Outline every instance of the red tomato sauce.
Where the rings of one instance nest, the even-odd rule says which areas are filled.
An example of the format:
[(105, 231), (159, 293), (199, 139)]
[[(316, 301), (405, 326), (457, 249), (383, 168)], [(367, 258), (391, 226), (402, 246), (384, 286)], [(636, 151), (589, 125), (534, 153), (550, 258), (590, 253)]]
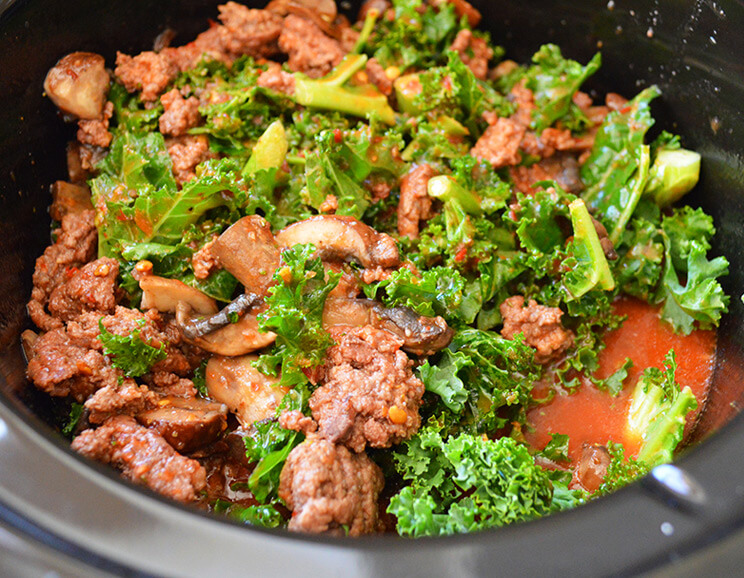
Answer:
[[(624, 435), (628, 403), (635, 384), (645, 368), (653, 366), (663, 369), (665, 356), (670, 349), (674, 349), (677, 363), (676, 379), (682, 388), (689, 386), (698, 401), (698, 410), (688, 417), (688, 428), (694, 421), (705, 399), (715, 363), (716, 343), (715, 331), (696, 330), (687, 336), (675, 334), (671, 327), (659, 319), (659, 309), (635, 299), (623, 298), (614, 303), (616, 314), (628, 316), (621, 327), (607, 334), (605, 340), (606, 346), (599, 356), (600, 367), (595, 375), (600, 378), (606, 378), (620, 368), (628, 357), (634, 362), (629, 372), (623, 390), (616, 398), (597, 389), (587, 379), (582, 379), (582, 385), (575, 394), (557, 393), (551, 402), (532, 408), (527, 415), (528, 423), (535, 429), (527, 428), (524, 435), (533, 447), (541, 449), (549, 442), (551, 433), (566, 434), (570, 437), (569, 456), (574, 465), (578, 460), (584, 443), (605, 444), (609, 441), (622, 443), (626, 450), (626, 455), (635, 455), (639, 449), (640, 440)], [(542, 397), (546, 392), (535, 391), (536, 398)]]

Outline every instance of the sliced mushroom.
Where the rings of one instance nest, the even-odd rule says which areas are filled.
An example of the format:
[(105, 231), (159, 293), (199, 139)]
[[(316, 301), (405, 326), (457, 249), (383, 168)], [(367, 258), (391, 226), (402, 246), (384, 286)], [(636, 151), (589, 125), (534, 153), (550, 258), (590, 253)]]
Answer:
[(48, 72), (44, 84), (46, 93), (59, 109), (76, 117), (89, 120), (101, 118), (110, 82), (109, 75), (105, 68), (105, 61), (103, 57), (97, 54), (85, 52), (74, 52), (64, 57)]
[(93, 210), (90, 189), (86, 186), (73, 184), (59, 180), (54, 183), (51, 187), (51, 191), (53, 200), (50, 210), (50, 214), (53, 220), (61, 221), (66, 214), (73, 213), (78, 213), (88, 210)]
[(139, 413), (136, 418), (139, 423), (158, 432), (179, 452), (191, 452), (212, 442), (226, 429), (227, 406), (220, 403), (214, 403), (198, 398), (189, 399), (173, 396), (169, 396), (159, 400), (157, 408)]
[(191, 339), (196, 339), (218, 330), (230, 324), (235, 322), (249, 312), (252, 307), (261, 301), (261, 298), (252, 293), (246, 293), (241, 295), (217, 313), (206, 317), (195, 317), (184, 323), (180, 328), (184, 337)]
[(39, 339), (39, 335), (31, 330), (27, 329), (22, 332), (21, 337), (21, 342), (22, 348), (26, 361), (28, 362), (33, 358), (35, 354), (34, 350), (34, 346), (38, 339)]
[(576, 466), (574, 474), (574, 479), (587, 491), (592, 492), (596, 491), (603, 482), (609, 465), (611, 460), (610, 454), (604, 445), (584, 443), (582, 447), (582, 454)]
[(284, 16), (288, 14), (294, 14), (300, 17), (313, 22), (326, 34), (338, 40), (342, 37), (338, 26), (336, 26), (337, 14), (337, 8), (334, 0), (273, 0), (264, 8)]
[(210, 253), (215, 256), (221, 266), (232, 274), (245, 286), (248, 291), (261, 295), (265, 294), (272, 281), (273, 274), (279, 264), (280, 251), (268, 224), (263, 218), (257, 215), (244, 217), (236, 222), (221, 235), (210, 248)]
[(226, 405), (230, 411), (234, 413), (244, 428), (250, 427), (254, 422), (273, 417), (282, 398), (289, 390), (285, 387), (276, 385), (278, 379), (262, 374), (252, 364), (259, 358), (253, 354), (239, 357), (212, 357), (208, 363), (206, 370), (206, 383), (209, 394), (212, 398)]
[(355, 260), (367, 268), (381, 267), (385, 268), (396, 267), (400, 262), (399, 253), (394, 239), (387, 234), (381, 233), (352, 217), (335, 215), (318, 215), (291, 225), (276, 234), (276, 241), (283, 247), (289, 247), (299, 244), (312, 243), (317, 248), (321, 258), (331, 260)]
[(179, 302), (187, 303), (194, 312), (203, 315), (210, 315), (219, 312), (215, 301), (200, 291), (180, 281), (151, 275), (140, 278), (139, 285), (143, 293), (141, 304), (143, 309), (156, 309), (162, 312), (175, 313)]
[(430, 355), (448, 346), (454, 333), (442, 317), (432, 317), (420, 316), (412, 310), (406, 307), (386, 308), (374, 301), (363, 299), (334, 299), (328, 298), (326, 302), (323, 315), (323, 323), (326, 328), (342, 325), (357, 326), (369, 325), (389, 331), (404, 340), (403, 349), (415, 355)]
[[(263, 348), (274, 342), (276, 335), (271, 332), (261, 333), (258, 328), (257, 310), (246, 313), (237, 323), (231, 323), (217, 330), (198, 337), (191, 338), (182, 332), (184, 340), (211, 353), (224, 356), (240, 356)], [(193, 323), (194, 312), (187, 303), (183, 302), (178, 305), (176, 312), (176, 318), (178, 325), (182, 328), (188, 326)]]

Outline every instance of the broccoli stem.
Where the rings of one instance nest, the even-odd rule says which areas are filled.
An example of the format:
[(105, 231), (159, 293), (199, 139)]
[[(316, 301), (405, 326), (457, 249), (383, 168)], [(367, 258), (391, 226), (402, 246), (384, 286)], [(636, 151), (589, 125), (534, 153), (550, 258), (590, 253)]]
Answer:
[(270, 125), (257, 141), (253, 149), (251, 156), (242, 171), (242, 175), (246, 177), (263, 169), (279, 168), (283, 164), (287, 154), (288, 148), (288, 142), (284, 128), (280, 120), (276, 120)]
[(587, 275), (577, 284), (569, 289), (573, 298), (579, 298), (598, 284), (603, 290), (612, 290), (616, 285), (590, 215), (583, 200), (577, 199), (569, 204), (569, 208), (574, 234), (574, 255), (578, 262), (587, 269)]
[(446, 203), (456, 201), (462, 209), (467, 213), (475, 215), (479, 215), (482, 213), (481, 200), (479, 196), (473, 192), (462, 187), (452, 176), (440, 175), (431, 178), (428, 182), (427, 191), (430, 196)]
[(363, 26), (359, 36), (350, 54), (360, 54), (364, 48), (380, 14), (378, 10), (373, 8), (367, 12)]
[(685, 387), (676, 397), (669, 407), (659, 414), (649, 426), (645, 433), (643, 445), (639, 451), (637, 459), (644, 462), (651, 467), (672, 461), (675, 448), (682, 440), (688, 412), (694, 410), (697, 406), (697, 402), (689, 387)]
[(395, 124), (395, 115), (386, 98), (377, 88), (371, 85), (360, 87), (349, 87), (343, 86), (350, 78), (366, 64), (367, 55), (348, 54), (330, 74), (320, 79), (312, 79), (300, 74), (295, 74), (295, 99), (298, 104), (308, 107), (341, 112), (365, 118), (376, 116), (383, 122), (390, 125)]
[(657, 152), (644, 193), (650, 195), (661, 208), (673, 204), (693, 188), (699, 180), (701, 155), (693, 151), (682, 149), (667, 150), (663, 149)]

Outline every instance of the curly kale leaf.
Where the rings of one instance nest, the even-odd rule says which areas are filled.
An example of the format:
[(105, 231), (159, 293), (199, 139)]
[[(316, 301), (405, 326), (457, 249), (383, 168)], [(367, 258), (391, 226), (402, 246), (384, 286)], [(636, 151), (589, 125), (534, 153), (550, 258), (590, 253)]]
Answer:
[(598, 212), (610, 235), (610, 239), (616, 243), (636, 209), (647, 181), (650, 165), (650, 147), (644, 144), (646, 133), (654, 122), (650, 112), (650, 102), (661, 94), (655, 85), (642, 91), (621, 110), (610, 113), (603, 122), (596, 136), (590, 156), (582, 166), (581, 176), (588, 189), (581, 195), (588, 207)]
[(650, 470), (649, 465), (632, 457), (625, 458), (625, 451), (623, 446), (619, 443), (609, 442), (607, 446), (611, 459), (610, 463), (607, 468), (603, 482), (596, 491), (592, 494), (592, 498), (608, 495), (646, 475)]
[(420, 275), (416, 275), (407, 268), (401, 268), (391, 273), (387, 279), (368, 285), (364, 286), (365, 293), (371, 298), (378, 298), (388, 307), (402, 306), (409, 307), (420, 315), (429, 316), (441, 315), (446, 318), (455, 318), (463, 296), (464, 280), (458, 271), (444, 267), (434, 267), (425, 271)]
[(501, 423), (496, 411), (503, 406), (520, 406), (529, 403), (533, 384), (541, 375), (541, 367), (534, 362), (534, 350), (523, 342), (520, 336), (510, 341), (493, 332), (467, 328), (457, 332), (448, 349), (444, 351), (436, 364), (428, 360), (419, 368), (419, 374), (427, 390), (439, 395), (446, 407), (459, 417), (465, 417), (468, 429), (479, 433), (493, 431)]
[(371, 126), (359, 125), (356, 129), (349, 131), (342, 131), (338, 129), (323, 131), (315, 137), (316, 147), (312, 154), (307, 156), (305, 167), (305, 176), (306, 184), (301, 194), (305, 203), (318, 210), (330, 195), (335, 195), (338, 206), (334, 214), (361, 218), (371, 203), (371, 193), (359, 183), (367, 181), (383, 181), (394, 183), (406, 168), (395, 152), (401, 148), (401, 142), (394, 135), (377, 135)]
[[(684, 208), (663, 219), (661, 226), (664, 236), (665, 258), (661, 285), (656, 299), (663, 302), (662, 318), (670, 322), (676, 330), (688, 335), (696, 326), (705, 329), (717, 326), (721, 315), (728, 310), (729, 296), (725, 295), (721, 286), (717, 279), (728, 274), (728, 260), (723, 256), (708, 260), (706, 255), (710, 245), (709, 241), (715, 231), (711, 218), (699, 209)], [(680, 280), (680, 274), (687, 278)]]
[(453, 6), (448, 3), (441, 5), (438, 10), (426, 5), (422, 0), (394, 0), (395, 19), (389, 20), (385, 18), (380, 20), (367, 42), (365, 52), (375, 57), (385, 69), (392, 66), (398, 67), (402, 72), (413, 67), (423, 69), (440, 64), (445, 50), (452, 42), (459, 29), (459, 23)]
[(551, 44), (547, 44), (542, 46), (532, 58), (533, 66), (529, 68), (526, 74), (527, 81), (526, 86), (534, 92), (536, 105), (531, 126), (538, 134), (558, 121), (568, 116), (572, 116), (574, 121), (576, 116), (581, 114), (577, 107), (572, 103), (572, 97), (585, 81), (597, 71), (601, 64), (601, 56), (598, 52), (585, 67), (572, 60), (564, 58), (558, 46)]
[(231, 159), (208, 161), (198, 167), (197, 177), (178, 189), (172, 174), (172, 166), (162, 135), (153, 132), (142, 136), (124, 132), (114, 139), (111, 152), (98, 166), (99, 176), (90, 181), (94, 203), (99, 208), (99, 253), (103, 256), (117, 256), (123, 243), (159, 243), (173, 246), (180, 242), (184, 231), (210, 210), (222, 206), (236, 209), (246, 202), (245, 184), (239, 174), (239, 163)]
[[(276, 418), (253, 423), (255, 431), (251, 436), (244, 437), (247, 458), (251, 461), (257, 463), (248, 481), (248, 485), (256, 500), (263, 504), (277, 500), (277, 493), (281, 471), (290, 452), (304, 439), (304, 435), (299, 432), (282, 428)], [(301, 411), (306, 410), (309, 393), (307, 389), (301, 386), (286, 393), (277, 409), (276, 416), (285, 411)]]
[(225, 500), (219, 499), (214, 504), (213, 511), (219, 514), (223, 514), (237, 521), (248, 525), (274, 528), (286, 526), (286, 521), (279, 511), (271, 505), (256, 505), (244, 507)]
[(536, 464), (527, 447), (510, 438), (503, 438), (493, 441), (481, 436), (463, 434), (444, 440), (435, 425), (426, 427), (404, 445), (405, 453), (399, 452), (396, 456), (396, 466), (403, 479), (411, 483), (391, 499), (388, 512), (397, 517), (397, 529), (400, 535), (413, 537), (453, 534), (485, 529), (533, 519), (557, 510), (577, 505), (580, 501), (578, 493), (562, 488), (560, 502), (553, 501), (560, 482)]
[(268, 309), (259, 315), (259, 329), (265, 332), (272, 331), (278, 336), (272, 354), (262, 356), (262, 370), (275, 375), (281, 364), (281, 384), (288, 386), (306, 383), (307, 379), (301, 370), (323, 363), (326, 350), (332, 345), (332, 339), (322, 324), (323, 309), (327, 296), (338, 283), (341, 273), (331, 272), (327, 276), (320, 258), (315, 257), (315, 246), (309, 245), (294, 245), (282, 253), (282, 262), (274, 275), (275, 285), (270, 288), (266, 301)]
[(99, 319), (99, 326), (100, 334), (98, 338), (103, 346), (103, 353), (110, 358), (112, 366), (121, 369), (126, 377), (138, 377), (150, 371), (153, 365), (162, 360), (167, 356), (165, 343), (161, 344), (157, 347), (143, 340), (140, 335), (141, 329), (145, 322), (143, 319), (138, 322), (140, 327), (134, 330), (128, 335), (122, 336), (111, 333), (104, 327), (102, 319)]

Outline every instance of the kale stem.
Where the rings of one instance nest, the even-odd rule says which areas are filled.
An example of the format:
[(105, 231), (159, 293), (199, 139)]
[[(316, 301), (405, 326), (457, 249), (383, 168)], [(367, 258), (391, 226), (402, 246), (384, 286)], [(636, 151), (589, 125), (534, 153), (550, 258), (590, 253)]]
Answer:
[(350, 54), (360, 54), (364, 48), (367, 41), (373, 29), (380, 14), (378, 10), (374, 9), (370, 9), (367, 13), (365, 19), (361, 32)]

